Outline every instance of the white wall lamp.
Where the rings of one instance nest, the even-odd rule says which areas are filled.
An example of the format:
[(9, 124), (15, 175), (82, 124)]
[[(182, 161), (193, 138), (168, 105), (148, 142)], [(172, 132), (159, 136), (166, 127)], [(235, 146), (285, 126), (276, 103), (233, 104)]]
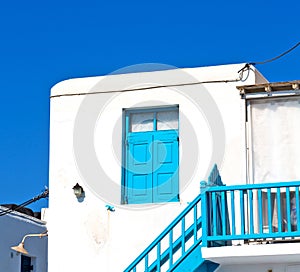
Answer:
[(39, 237), (41, 238), (45, 236), (49, 236), (48, 235), (47, 231), (39, 234), (28, 234), (24, 236), (21, 242), (18, 246), (15, 246), (11, 247), (11, 249), (20, 253), (28, 255), (29, 254), (27, 250), (24, 247), (25, 239), (28, 237)]
[(76, 185), (73, 187), (74, 193), (78, 200), (79, 199), (81, 198), (84, 197), (84, 193), (85, 193), (82, 187), (83, 186), (80, 186), (77, 182)]

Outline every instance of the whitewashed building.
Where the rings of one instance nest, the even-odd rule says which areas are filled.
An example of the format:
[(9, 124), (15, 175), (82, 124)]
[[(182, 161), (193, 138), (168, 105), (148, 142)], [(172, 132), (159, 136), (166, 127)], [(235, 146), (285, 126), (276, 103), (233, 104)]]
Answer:
[(43, 233), (47, 230), (45, 221), (36, 218), (30, 215), (15, 211), (7, 213), (8, 208), (0, 206), (0, 227), (1, 231), (0, 238), (0, 271), (11, 272), (36, 272), (47, 271), (47, 237), (40, 238), (38, 237), (28, 237), (25, 241), (25, 248), (28, 252), (28, 254), (21, 254), (11, 249), (11, 247), (16, 246), (20, 243), (25, 235), (32, 234), (38, 234)]
[[(48, 226), (49, 236), (49, 271), (103, 271), (107, 272), (128, 271), (240, 271), (293, 272), (299, 270), (300, 245), (293, 243), (299, 235), (299, 183), (290, 181), (299, 180), (300, 170), (296, 161), (300, 153), (298, 141), (300, 135), (297, 121), (300, 114), (297, 81), (271, 85), (254, 67), (245, 64), (133, 73), (118, 74), (96, 77), (71, 79), (59, 83), (51, 89), (50, 152), (49, 184), (51, 192), (49, 202)], [(214, 164), (218, 165), (224, 185)]]

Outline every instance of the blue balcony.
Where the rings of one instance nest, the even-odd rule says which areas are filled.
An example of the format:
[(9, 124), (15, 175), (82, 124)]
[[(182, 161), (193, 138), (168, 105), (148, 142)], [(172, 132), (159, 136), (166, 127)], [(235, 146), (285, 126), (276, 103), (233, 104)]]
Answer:
[(144, 271), (148, 272), (161, 271), (202, 271), (213, 272), (219, 266), (218, 257), (215, 253), (213, 258), (207, 259), (202, 253), (204, 249), (209, 249), (211, 253), (216, 248), (224, 247), (239, 248), (232, 245), (258, 243), (264, 243), (268, 246), (277, 243), (297, 241), (296, 237), (300, 237), (300, 209), (299, 190), (300, 182), (289, 182), (262, 184), (226, 186), (222, 183), (217, 167), (215, 165), (207, 182), (201, 182), (201, 192), (195, 199), (124, 271), (126, 272), (139, 272)]

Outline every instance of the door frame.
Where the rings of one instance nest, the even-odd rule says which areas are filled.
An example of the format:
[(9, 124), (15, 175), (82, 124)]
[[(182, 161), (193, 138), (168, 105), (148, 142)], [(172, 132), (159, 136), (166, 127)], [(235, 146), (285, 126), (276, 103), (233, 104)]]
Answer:
[[(179, 128), (180, 124), (179, 111), (179, 103), (174, 105), (165, 105), (146, 107), (124, 108), (122, 110), (122, 128), (123, 126), (122, 133), (122, 150), (121, 185), (121, 204), (128, 204), (127, 194), (126, 168), (127, 161), (126, 154), (127, 136), (129, 132), (130, 124), (130, 120), (129, 116), (133, 113), (161, 112), (170, 110), (174, 110), (178, 111), (178, 127), (175, 131), (177, 132), (178, 138), (178, 161), (179, 159)], [(178, 175), (178, 202), (179, 200), (179, 173), (175, 173)], [(155, 130), (151, 131), (157, 131), (156, 128), (157, 125), (156, 118), (154, 118), (154, 124)], [(152, 204), (154, 203), (156, 202), (152, 202)], [(178, 164), (179, 166), (179, 161)]]

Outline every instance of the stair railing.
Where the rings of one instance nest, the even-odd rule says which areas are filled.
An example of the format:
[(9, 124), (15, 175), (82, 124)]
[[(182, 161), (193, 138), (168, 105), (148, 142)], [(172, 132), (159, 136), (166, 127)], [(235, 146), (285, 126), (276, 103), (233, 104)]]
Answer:
[[(209, 227), (207, 224), (207, 220), (202, 220), (202, 218), (208, 218), (208, 211), (206, 201), (206, 196), (203, 181), (201, 184), (201, 189), (202, 193), (198, 195), (178, 217), (153, 241), (123, 272), (136, 272), (143, 271), (147, 272), (164, 271), (171, 272), (183, 262), (190, 253), (202, 243), (202, 237), (205, 237), (205, 241), (207, 241), (207, 232), (202, 230), (202, 223), (205, 230)], [(205, 185), (206, 187), (223, 185), (217, 166), (215, 164)], [(205, 201), (201, 200), (204, 196)]]
[[(202, 225), (201, 212), (201, 195), (198, 195), (178, 217), (154, 240), (134, 261), (134, 262), (125, 269), (124, 272), (134, 272), (143, 271), (147, 272), (162, 271), (171, 271), (176, 268), (195, 247), (202, 242), (200, 229)], [(193, 219), (191, 223), (187, 224), (189, 220), (186, 218), (192, 216)], [(163, 249), (162, 244), (167, 244), (166, 249)], [(150, 255), (155, 256), (152, 261)], [(176, 252), (179, 257), (175, 258)]]

